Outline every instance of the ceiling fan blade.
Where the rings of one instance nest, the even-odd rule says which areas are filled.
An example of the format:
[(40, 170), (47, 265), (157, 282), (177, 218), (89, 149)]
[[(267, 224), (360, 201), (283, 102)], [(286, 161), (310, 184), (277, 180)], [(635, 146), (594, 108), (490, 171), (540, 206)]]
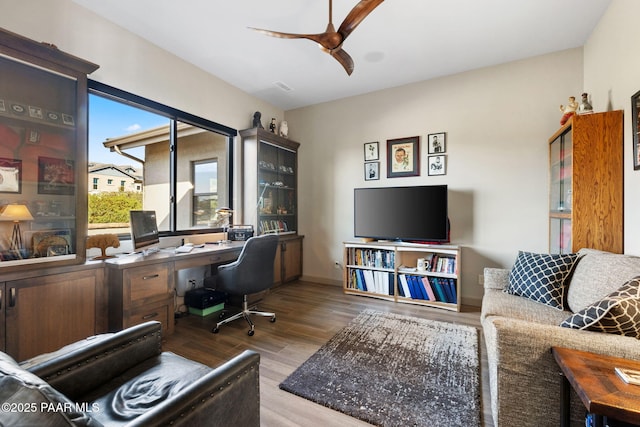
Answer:
[(327, 50), (335, 49), (342, 41), (340, 35), (334, 31), (332, 32), (328, 31), (323, 33), (313, 34), (306, 34), (286, 33), (268, 30), (260, 29), (252, 27), (248, 27), (248, 28), (266, 35), (279, 38), (294, 39), (308, 39), (318, 44), (323, 48)]
[(331, 56), (335, 58), (344, 68), (348, 75), (351, 75), (354, 69), (354, 63), (352, 59), (348, 53), (341, 48), (337, 48), (329, 52)]
[(342, 36), (342, 40), (346, 39), (354, 30), (377, 6), (381, 4), (384, 0), (361, 0), (350, 12), (344, 19), (337, 32)]

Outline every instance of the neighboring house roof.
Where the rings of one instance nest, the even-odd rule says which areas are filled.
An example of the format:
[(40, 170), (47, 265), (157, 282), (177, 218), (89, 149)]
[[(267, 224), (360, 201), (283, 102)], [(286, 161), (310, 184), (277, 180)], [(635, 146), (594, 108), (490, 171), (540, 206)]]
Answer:
[(129, 177), (135, 181), (141, 181), (143, 178), (141, 169), (137, 169), (131, 166), (127, 165), (123, 166), (121, 165), (107, 164), (93, 163), (89, 165), (88, 174)]

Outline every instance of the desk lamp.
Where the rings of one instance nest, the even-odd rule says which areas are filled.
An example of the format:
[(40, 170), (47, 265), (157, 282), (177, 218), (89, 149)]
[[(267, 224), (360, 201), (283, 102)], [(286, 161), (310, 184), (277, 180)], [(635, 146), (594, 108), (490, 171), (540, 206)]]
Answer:
[(30, 221), (34, 219), (26, 205), (22, 204), (8, 204), (0, 214), (0, 221), (10, 221), (14, 222), (10, 250), (22, 250), (23, 245), (19, 221)]
[(218, 242), (219, 244), (229, 243), (228, 236), (228, 229), (230, 225), (230, 218), (234, 211), (227, 207), (222, 207), (217, 209), (216, 210), (216, 217), (223, 225), (224, 235), (224, 239)]

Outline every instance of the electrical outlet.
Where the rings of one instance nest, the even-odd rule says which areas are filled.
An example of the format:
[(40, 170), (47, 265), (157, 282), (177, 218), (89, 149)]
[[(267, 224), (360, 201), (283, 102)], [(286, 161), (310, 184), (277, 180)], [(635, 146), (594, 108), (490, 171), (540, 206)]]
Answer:
[(484, 275), (480, 274), (479, 276), (478, 274), (478, 285), (483, 286), (484, 284)]

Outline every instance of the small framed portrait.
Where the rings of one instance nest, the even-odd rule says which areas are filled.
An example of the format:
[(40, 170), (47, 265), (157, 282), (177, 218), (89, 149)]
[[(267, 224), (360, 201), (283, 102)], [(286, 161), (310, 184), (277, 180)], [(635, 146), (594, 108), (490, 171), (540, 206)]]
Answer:
[(74, 126), (74, 119), (72, 115), (64, 114), (62, 114), (62, 118), (63, 124), (70, 126)]
[(428, 156), (428, 176), (442, 175), (446, 174), (446, 155), (435, 155), (433, 156)]
[(0, 158), (0, 193), (21, 193), (22, 173), (22, 160), (12, 159)]
[(419, 136), (404, 138), (387, 140), (387, 177), (392, 178), (397, 177), (420, 176)]
[(379, 160), (379, 146), (378, 142), (370, 142), (364, 144), (364, 160), (367, 161)]
[(370, 162), (364, 164), (365, 181), (374, 180), (378, 180), (380, 179), (379, 168), (380, 162)]
[(428, 154), (432, 154), (445, 153), (446, 151), (446, 134), (443, 132), (440, 133), (428, 134)]
[(73, 195), (75, 191), (75, 173), (74, 164), (72, 160), (44, 157), (38, 157), (38, 194), (66, 195)]
[(39, 144), (40, 142), (40, 136), (41, 136), (39, 131), (34, 129), (27, 129), (26, 133), (27, 135), (27, 142), (30, 144)]
[(29, 106), (28, 108), (30, 117), (38, 119), (43, 119), (44, 117), (42, 108), (33, 106)]

